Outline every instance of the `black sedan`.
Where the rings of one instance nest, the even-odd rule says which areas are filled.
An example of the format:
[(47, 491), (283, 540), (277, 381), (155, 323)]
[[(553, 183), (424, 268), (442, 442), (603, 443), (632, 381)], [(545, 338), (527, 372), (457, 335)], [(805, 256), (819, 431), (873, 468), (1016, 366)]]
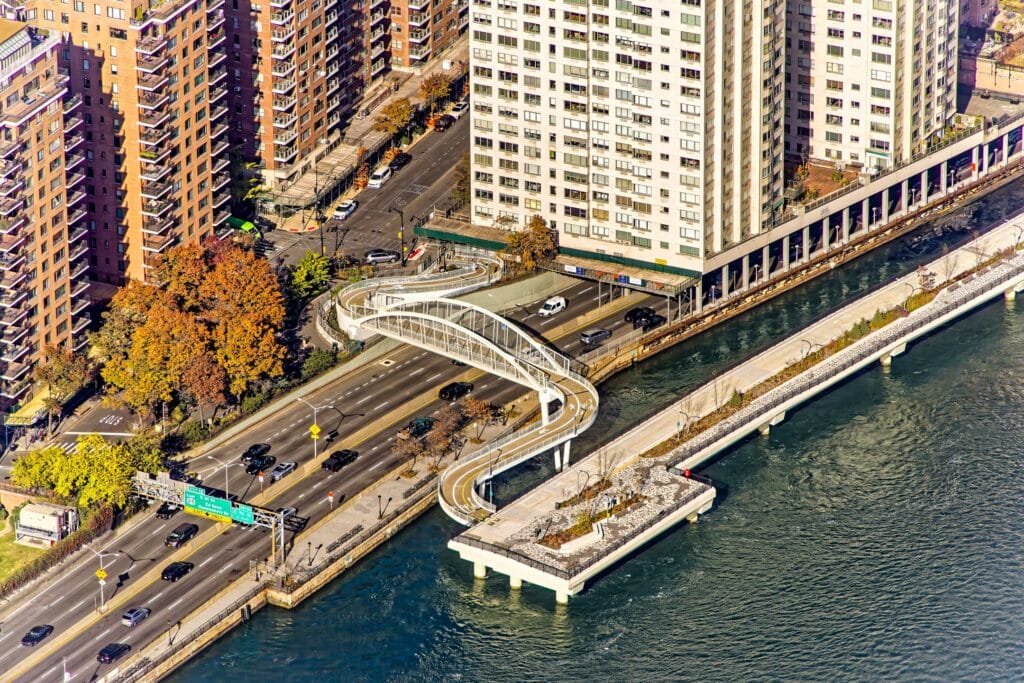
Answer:
[(264, 443), (257, 443), (259, 444), (254, 444), (247, 448), (241, 457), (241, 461), (244, 463), (250, 463), (253, 459), (264, 455), (271, 450), (271, 445)]
[(634, 328), (641, 327), (645, 321), (655, 315), (657, 314), (654, 309), (650, 307), (637, 307), (629, 310), (624, 317), (625, 322), (633, 324)]
[(171, 582), (175, 582), (182, 578), (192, 571), (194, 567), (193, 563), (187, 562), (173, 562), (164, 569), (161, 576), (162, 580)]
[(180, 505), (168, 502), (163, 502), (155, 514), (160, 519), (170, 519), (171, 517), (182, 509)]
[(456, 120), (453, 116), (445, 114), (439, 118), (434, 125), (434, 131), (439, 132), (444, 132), (454, 124)]
[(111, 663), (124, 656), (131, 650), (131, 646), (126, 643), (110, 643), (101, 650), (97, 656), (97, 661), (101, 663)]
[(656, 314), (655, 315), (645, 320), (639, 325), (645, 333), (653, 329), (658, 327), (667, 322), (667, 317)]
[(411, 155), (403, 152), (396, 155), (388, 164), (388, 165), (392, 172), (396, 172), (409, 163), (412, 159)]
[(276, 459), (274, 456), (266, 455), (262, 455), (251, 460), (246, 468), (246, 474), (255, 475), (261, 472), (267, 472), (276, 463)]
[(471, 393), (474, 387), (473, 383), (465, 382), (453, 382), (440, 389), (439, 394), (440, 401), (455, 401)]
[(33, 647), (50, 635), (55, 628), (51, 625), (38, 625), (31, 628), (23, 637), (21, 641), (21, 646)]

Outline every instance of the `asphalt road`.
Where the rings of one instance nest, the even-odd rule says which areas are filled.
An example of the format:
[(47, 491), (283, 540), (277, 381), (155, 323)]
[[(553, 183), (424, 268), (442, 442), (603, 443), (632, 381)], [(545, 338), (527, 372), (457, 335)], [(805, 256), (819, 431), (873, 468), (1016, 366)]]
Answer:
[[(407, 246), (412, 244), (412, 225), (414, 217), (426, 218), (434, 206), (449, 193), (453, 185), (452, 175), (459, 160), (469, 149), (469, 116), (463, 116), (452, 128), (443, 133), (430, 133), (409, 150), (413, 160), (400, 170), (380, 189), (365, 189), (355, 198), (360, 204), (355, 213), (343, 221), (332, 220), (333, 206), (326, 211), (328, 220), (323, 225), (323, 241), (326, 254), (342, 253), (346, 255), (361, 258), (367, 250), (374, 248), (400, 250), (398, 234), (402, 224), (402, 216), (389, 210), (393, 208), (403, 210), (407, 232), (405, 239)], [(320, 231), (305, 233), (273, 231), (266, 235), (257, 250), (276, 264), (295, 264), (308, 250), (320, 251)]]
[[(131, 630), (120, 624), (121, 608), (103, 617), (19, 681), (60, 681), (63, 657), (77, 680), (87, 680), (113, 667), (96, 663), (96, 653), (109, 642), (127, 642), (137, 649), (156, 637), (166, 637), (168, 628), (217, 592), (234, 577), (248, 570), (250, 560), (266, 558), (270, 551), (270, 535), (258, 529), (234, 527), (222, 533), (220, 538), (195, 551), (188, 559), (197, 569), (176, 584), (157, 580), (144, 587), (129, 606), (150, 607), (154, 615)], [(331, 407), (320, 410), (318, 422), (323, 430), (339, 429), (339, 443), (376, 418), (398, 407), (425, 391), (435, 391), (467, 369), (451, 365), (451, 360), (405, 345), (383, 358), (305, 397), (314, 405)], [(56, 627), (52, 639), (92, 612), (99, 597), (95, 572), (100, 563), (96, 557), (84, 557), (32, 594), (22, 595), (0, 625), (0, 671), (7, 670), (29, 652), (17, 643), (32, 625), (47, 623)], [(227, 463), (228, 490), (245, 500), (261, 490), (256, 477), (246, 474), (238, 457), (250, 443), (269, 442), (278, 461), (295, 460), (301, 465), (314, 455), (307, 430), (313, 419), (309, 408), (298, 403), (190, 465), (209, 486), (225, 487), (223, 462)], [(413, 415), (409, 414), (353, 448), (361, 453), (357, 462), (338, 473), (319, 472), (293, 485), (266, 507), (297, 507), (299, 521), (312, 524), (330, 510), (325, 492), (334, 490), (337, 503), (361, 490), (400, 462), (389, 449), (395, 433)], [(176, 525), (189, 520), (204, 529), (213, 523), (181, 513), (166, 521), (151, 517), (97, 549), (105, 553), (119, 553), (104, 559), (107, 578), (106, 597), (108, 601), (120, 590), (155, 566), (165, 566), (171, 550), (164, 547), (163, 540)], [(540, 302), (523, 308), (510, 317), (543, 334), (544, 328), (580, 315), (598, 304), (596, 284), (582, 281), (563, 292), (569, 303), (566, 311), (546, 320), (535, 315)], [(525, 393), (523, 387), (489, 375), (477, 380), (474, 396), (488, 401), (505, 403)], [(632, 329), (621, 324), (621, 312), (598, 324), (613, 330), (614, 338)], [(578, 334), (570, 334), (558, 346), (572, 355), (580, 350)], [(429, 414), (444, 406), (437, 400), (419, 414)], [(665, 304), (637, 297), (637, 305)]]

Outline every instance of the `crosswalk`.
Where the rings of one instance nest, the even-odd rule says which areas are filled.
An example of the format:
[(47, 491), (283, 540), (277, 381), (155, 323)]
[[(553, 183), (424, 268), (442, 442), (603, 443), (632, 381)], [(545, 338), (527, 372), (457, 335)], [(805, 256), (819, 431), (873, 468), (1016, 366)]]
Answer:
[(76, 440), (72, 442), (60, 442), (52, 444), (59, 447), (64, 453), (68, 455), (72, 455), (77, 452), (78, 444)]

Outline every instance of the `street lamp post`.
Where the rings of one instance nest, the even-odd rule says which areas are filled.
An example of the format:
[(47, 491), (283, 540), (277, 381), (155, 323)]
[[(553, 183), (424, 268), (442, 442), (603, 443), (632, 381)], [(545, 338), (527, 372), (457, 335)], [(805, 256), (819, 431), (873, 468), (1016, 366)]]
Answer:
[(105, 581), (105, 570), (104, 557), (116, 557), (120, 555), (120, 552), (107, 553), (98, 551), (86, 544), (84, 547), (97, 556), (99, 563), (99, 569), (97, 572), (97, 577), (99, 581), (100, 603), (100, 608), (101, 613), (105, 607), (105, 595), (104, 591)]
[(400, 229), (398, 234), (400, 239), (401, 261), (403, 268), (406, 264), (406, 250), (404, 236), (405, 229), (404, 212), (404, 208), (389, 207), (389, 211), (393, 213), (398, 213), (400, 217)]
[(877, 221), (877, 216), (879, 211), (879, 207), (872, 207), (871, 210), (872, 220), (871, 222), (873, 226)]
[(225, 479), (225, 499), (230, 500), (229, 492), (229, 488), (228, 469), (230, 462), (225, 462), (211, 455), (208, 455), (207, 458), (212, 460), (218, 463), (223, 467)]
[(297, 400), (310, 407), (313, 411), (313, 427), (316, 428), (312, 430), (313, 434), (314, 448), (314, 460), (316, 459), (318, 453), (317, 448), (319, 432), (319, 428), (317, 418), (318, 410), (324, 406), (315, 406), (302, 397), (297, 397)]

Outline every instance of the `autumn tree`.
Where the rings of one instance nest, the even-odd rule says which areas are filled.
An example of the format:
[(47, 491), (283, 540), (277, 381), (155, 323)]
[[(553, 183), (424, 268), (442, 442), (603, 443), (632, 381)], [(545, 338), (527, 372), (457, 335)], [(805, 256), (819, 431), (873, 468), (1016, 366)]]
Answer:
[(292, 270), (289, 281), (292, 291), (299, 299), (305, 299), (323, 291), (330, 279), (331, 273), (330, 258), (315, 251), (309, 251)]
[(395, 439), (392, 443), (392, 453), (401, 461), (409, 460), (410, 461), (406, 469), (401, 473), (405, 476), (410, 477), (416, 474), (415, 468), (417, 460), (425, 454), (426, 450), (424, 443), (421, 439), (413, 438), (407, 439)]
[(556, 251), (552, 233), (544, 219), (535, 214), (524, 230), (511, 232), (508, 236), (507, 244), (502, 253), (518, 263), (521, 269), (528, 272), (535, 269), (539, 260), (550, 257)]
[(99, 503), (107, 503), (120, 507), (124, 506), (131, 491), (131, 481), (137, 470), (155, 473), (161, 465), (160, 452), (154, 440), (123, 443), (108, 442), (95, 433), (79, 437), (75, 451), (67, 455), (59, 446), (49, 446), (21, 456), (12, 467), (11, 479), (20, 486), (46, 488), (63, 497), (74, 497), (80, 506), (87, 507)]
[(48, 346), (44, 347), (45, 364), (35, 368), (34, 376), (37, 381), (44, 385), (47, 391), (47, 397), (44, 403), (47, 413), (47, 432), (51, 432), (53, 416), (60, 416), (67, 401), (87, 385), (93, 377), (93, 369), (90, 360), (85, 356), (63, 347)]
[(470, 164), (469, 153), (462, 156), (453, 173), (453, 187), (451, 195), (453, 201), (460, 207), (466, 205), (470, 200)]
[(411, 121), (416, 110), (407, 97), (391, 100), (383, 107), (375, 120), (373, 126), (375, 130), (385, 133), (390, 137), (394, 137), (405, 129)]
[(215, 414), (217, 408), (225, 402), (226, 376), (225, 372), (209, 352), (204, 352), (194, 357), (192, 361), (182, 375), (182, 387), (184, 391), (194, 402), (200, 413), (200, 419), (205, 422), (205, 406), (212, 406)]
[(467, 420), (476, 424), (476, 434), (474, 441), (479, 442), (484, 430), (491, 421), (492, 411), (490, 404), (482, 400), (472, 397), (466, 397), (461, 402), (461, 411)]
[(439, 468), (440, 462), (451, 450), (454, 444), (454, 433), (439, 422), (426, 436), (424, 442), (425, 450), (427, 455), (432, 458), (431, 470), (435, 471)]
[(93, 359), (102, 364), (108, 362), (112, 359), (126, 357), (132, 345), (132, 338), (136, 329), (144, 323), (150, 309), (161, 293), (158, 288), (132, 280), (124, 287), (120, 288), (111, 300), (109, 308), (102, 314), (103, 324), (99, 330), (89, 335), (90, 353)]
[(447, 76), (442, 73), (435, 73), (428, 76), (421, 81), (420, 87), (418, 93), (430, 109), (432, 113), (436, 110), (438, 103), (449, 96), (451, 88), (451, 81)]

